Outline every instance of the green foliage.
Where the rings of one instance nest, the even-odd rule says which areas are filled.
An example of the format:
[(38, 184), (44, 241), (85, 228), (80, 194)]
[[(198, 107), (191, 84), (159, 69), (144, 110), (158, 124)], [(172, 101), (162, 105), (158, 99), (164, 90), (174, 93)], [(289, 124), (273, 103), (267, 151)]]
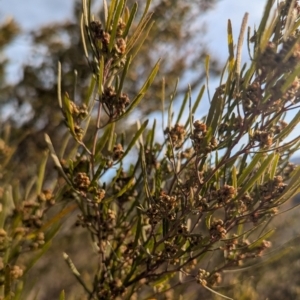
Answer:
[[(167, 75), (163, 81), (161, 96), (163, 117), (166, 95), (170, 95), (167, 126), (164, 130), (164, 141), (159, 143), (158, 120), (149, 125), (148, 120), (136, 122), (137, 129), (133, 132), (117, 131), (117, 124), (125, 125), (125, 117), (130, 117), (151, 91), (162, 62), (154, 63), (136, 89), (131, 90), (127, 82), (132, 67), (154, 25), (151, 21), (150, 1), (140, 13), (136, 3), (131, 8), (122, 0), (104, 1), (104, 17), (98, 20), (90, 13), (91, 1), (84, 0), (82, 4), (81, 31), (83, 50), (90, 69), (90, 83), (84, 85), (79, 101), (62, 89), (64, 78), (60, 64), (58, 68), (58, 104), (68, 135), (58, 148), (51, 140), (51, 134), (44, 136), (48, 150), (41, 161), (37, 177), (28, 181), (24, 190), (18, 181), (3, 180), (2, 200), (3, 206), (0, 215), (1, 258), (0, 281), (5, 299), (21, 299), (22, 279), (51, 246), (54, 237), (71, 217), (72, 211), (78, 212), (75, 224), (89, 234), (91, 244), (81, 243), (79, 251), (83, 255), (90, 250), (94, 254), (84, 262), (89, 275), (85, 277), (71, 256), (60, 248), (67, 266), (88, 299), (161, 299), (168, 295), (174, 299), (189, 296), (188, 286), (196, 283), (203, 298), (208, 291), (217, 297), (230, 298), (216, 290), (227, 272), (249, 267), (258, 262), (260, 258), (271, 246), (270, 238), (277, 233), (268, 225), (284, 204), (300, 191), (299, 179), (300, 168), (290, 163), (290, 158), (299, 148), (299, 137), (289, 139), (299, 121), (298, 112), (289, 123), (285, 120), (287, 112), (299, 110), (300, 98), (298, 72), (300, 64), (298, 23), (300, 18), (299, 14), (291, 21), (291, 14), (300, 11), (297, 2), (281, 3), (275, 15), (270, 13), (274, 1), (268, 0), (259, 28), (247, 42), (253, 58), (248, 66), (240, 68), (241, 48), (247, 17), (244, 18), (236, 51), (230, 21), (228, 25), (228, 43), (229, 57), (219, 86), (213, 95), (206, 116), (199, 121), (195, 116), (205, 91), (206, 86), (200, 87), (197, 98), (193, 99), (191, 86), (186, 90), (179, 113), (173, 112), (172, 106), (177, 90), (177, 82), (172, 92), (166, 92)], [(7, 137), (1, 148), (1, 172), (5, 172), (6, 163), (14, 153)], [(59, 175), (52, 181), (46, 177), (49, 154)], [(206, 78), (208, 83), (210, 56), (205, 60)], [(64, 289), (57, 294), (58, 299), (69, 298)]]

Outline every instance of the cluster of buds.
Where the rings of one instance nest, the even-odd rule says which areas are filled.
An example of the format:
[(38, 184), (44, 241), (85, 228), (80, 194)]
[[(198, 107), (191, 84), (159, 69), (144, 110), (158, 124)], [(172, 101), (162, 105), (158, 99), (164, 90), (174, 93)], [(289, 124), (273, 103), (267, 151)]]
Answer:
[(218, 131), (221, 137), (227, 137), (227, 136), (231, 137), (233, 131), (233, 133), (241, 129), (244, 125), (244, 119), (239, 116), (233, 116), (233, 118), (228, 122), (221, 123), (219, 126)]
[(22, 277), (23, 276), (23, 272), (22, 268), (18, 267), (20, 266), (15, 265), (10, 268), (10, 272), (11, 278), (16, 279), (18, 279)]
[(86, 105), (83, 102), (83, 104), (79, 106), (77, 105), (72, 101), (70, 101), (70, 111), (73, 117), (73, 118), (82, 120), (83, 119), (88, 115), (88, 113)]
[[(127, 172), (121, 171), (117, 179), (114, 179), (113, 191), (117, 194), (119, 192), (120, 192), (127, 184), (128, 188), (122, 195), (117, 198), (119, 204), (121, 205), (127, 202), (134, 200), (137, 195), (137, 191), (131, 186), (135, 184), (134, 183), (134, 178), (126, 173)], [(131, 181), (132, 181), (132, 185), (128, 187), (128, 183)]]
[(225, 245), (223, 249), (224, 251), (224, 255), (227, 260), (233, 262), (237, 265), (242, 265), (246, 259), (253, 258), (257, 256), (257, 253), (256, 249), (250, 249), (249, 246), (250, 246), (250, 242), (246, 239), (238, 239), (236, 235), (233, 235), (233, 238), (225, 242)]
[(93, 199), (95, 203), (101, 203), (104, 198), (105, 198), (105, 194), (106, 194), (104, 189), (100, 188), (94, 188), (94, 190), (93, 195), (94, 195)]
[(210, 273), (207, 271), (203, 269), (199, 269), (198, 272), (196, 279), (198, 284), (200, 284), (204, 286), (208, 285), (207, 284), (207, 280), (210, 276)]
[(104, 31), (102, 27), (102, 24), (98, 21), (94, 21), (90, 23), (90, 28), (93, 35), (92, 37), (94, 41), (95, 46), (97, 47), (98, 51), (101, 51), (101, 53), (107, 53), (108, 51), (108, 46), (110, 42), (110, 35), (109, 33)]
[(193, 142), (193, 146), (195, 151), (198, 155), (202, 153), (206, 154), (209, 153), (217, 147), (218, 143), (217, 139), (215, 137), (211, 137), (209, 141), (208, 142), (206, 138), (207, 132), (207, 128), (206, 124), (198, 120), (196, 120), (193, 124), (194, 129), (193, 132), (190, 137)]
[(14, 214), (18, 214), (22, 216), (22, 222), (25, 227), (30, 228), (35, 228), (39, 229), (42, 226), (43, 222), (44, 211), (42, 203), (38, 203), (37, 201), (33, 201), (27, 200), (29, 201), (23, 201), (21, 206), (20, 207), (16, 207), (14, 211)]
[(275, 135), (280, 133), (288, 124), (288, 123), (283, 120), (279, 120), (277, 124), (272, 126), (271, 130)]
[(113, 235), (115, 231), (115, 219), (116, 217), (115, 212), (109, 209), (106, 213), (101, 213), (97, 211), (98, 207), (97, 205), (94, 206), (95, 210), (96, 211), (90, 213), (86, 215), (82, 215), (82, 214), (77, 215), (77, 220), (75, 224), (76, 226), (80, 226), (84, 228), (93, 228), (93, 232), (97, 237), (101, 236), (102, 241), (98, 241), (100, 242), (98, 243), (106, 241), (108, 237)]
[[(84, 118), (88, 115), (88, 111), (86, 106), (87, 105), (83, 104), (79, 106), (73, 101), (71, 100), (67, 92), (65, 96), (68, 99), (69, 107), (64, 108), (71, 114), (73, 121), (73, 125), (74, 123), (72, 130), (74, 130), (74, 134), (77, 140), (81, 141), (83, 137), (84, 131), (81, 127), (80, 124)], [(66, 111), (63, 111), (63, 113), (65, 118), (65, 122), (69, 128), (70, 130), (70, 123), (69, 123)]]
[(282, 171), (284, 179), (289, 179), (291, 173), (295, 170), (296, 166), (296, 165), (290, 162), (288, 162), (284, 167)]
[(89, 176), (84, 172), (77, 172), (74, 178), (74, 187), (78, 190), (83, 192), (87, 192), (88, 188), (89, 188), (91, 183), (90, 180)]
[(172, 145), (176, 148), (174, 149), (178, 149), (181, 147), (185, 140), (186, 135), (186, 131), (183, 125), (175, 124), (175, 126), (170, 128), (168, 126), (165, 130), (164, 133), (169, 136), (172, 142)]
[(167, 241), (165, 241), (164, 244), (164, 250), (163, 257), (167, 258), (168, 259), (173, 257), (177, 254), (178, 250), (178, 245), (177, 247), (174, 243)]
[(259, 111), (259, 106), (261, 103), (263, 92), (261, 85), (259, 81), (254, 81), (248, 86), (246, 91), (245, 93), (245, 97), (243, 100), (243, 104), (244, 110), (246, 115), (249, 114), (254, 111)]
[[(126, 292), (126, 288), (123, 285), (121, 280), (119, 279), (110, 279), (104, 282), (99, 282), (97, 289), (98, 289), (97, 295), (97, 299), (101, 300), (118, 299)], [(107, 279), (108, 277), (109, 279), (109, 274), (105, 274)]]
[[(107, 32), (102, 28), (102, 24), (98, 21), (93, 21), (90, 25), (90, 29), (92, 33), (93, 42), (97, 49), (99, 54), (97, 55), (104, 54), (108, 54), (109, 52), (109, 46), (111, 38), (111, 29)], [(118, 25), (117, 26), (116, 35), (114, 43), (114, 46), (112, 50), (112, 54), (118, 58), (124, 55), (126, 50), (126, 41), (123, 37), (124, 30), (126, 26), (122, 19), (119, 19)]]
[(107, 113), (110, 118), (116, 118), (123, 114), (130, 103), (130, 99), (129, 98), (125, 93), (121, 93), (119, 96), (112, 87), (107, 87), (104, 91), (102, 95), (101, 101), (105, 106)]
[(191, 189), (191, 188), (195, 191), (198, 189), (199, 185), (202, 185), (204, 181), (205, 174), (204, 171), (198, 171), (193, 167), (195, 166), (191, 166), (187, 168), (186, 172), (183, 173), (182, 178), (182, 186), (181, 188), (187, 193), (189, 193)]
[(35, 236), (31, 245), (29, 246), (33, 249), (37, 249), (41, 247), (45, 244), (45, 236), (43, 232), (38, 232)]
[(283, 193), (284, 189), (286, 188), (287, 184), (284, 183), (283, 180), (282, 176), (275, 176), (274, 179), (269, 181), (264, 184), (259, 186), (259, 190), (261, 198), (264, 203), (267, 202), (271, 202)]
[(148, 169), (149, 172), (151, 172), (152, 168), (156, 169), (157, 170), (159, 168), (160, 164), (157, 159), (157, 155), (156, 154), (161, 148), (161, 146), (157, 144), (154, 150), (149, 148), (145, 149), (145, 155), (146, 165)]
[(216, 199), (217, 199), (218, 203), (224, 205), (228, 203), (233, 199), (236, 194), (236, 190), (233, 186), (225, 185), (224, 186), (217, 190), (212, 192)]
[(51, 191), (47, 189), (43, 190), (38, 196), (38, 198), (37, 198), (40, 203), (45, 203), (47, 207), (48, 206), (53, 206), (55, 203), (55, 198)]
[(210, 232), (210, 236), (212, 240), (217, 240), (222, 239), (226, 237), (227, 231), (224, 225), (224, 221), (220, 219), (216, 220), (212, 220), (214, 221), (212, 222), (209, 230)]
[(113, 161), (117, 161), (122, 158), (124, 153), (123, 147), (120, 143), (118, 144), (117, 144), (113, 147), (112, 156)]
[(176, 196), (171, 196), (162, 191), (157, 200), (156, 198), (155, 204), (150, 207), (146, 212), (147, 215), (149, 219), (150, 224), (154, 226), (158, 223), (161, 219), (166, 218), (172, 221), (173, 220), (175, 219), (175, 215), (174, 210), (178, 204), (178, 200)]
[(271, 132), (256, 130), (253, 135), (253, 140), (259, 142), (260, 147), (264, 148), (268, 148), (272, 146), (273, 142), (273, 132), (269, 131)]

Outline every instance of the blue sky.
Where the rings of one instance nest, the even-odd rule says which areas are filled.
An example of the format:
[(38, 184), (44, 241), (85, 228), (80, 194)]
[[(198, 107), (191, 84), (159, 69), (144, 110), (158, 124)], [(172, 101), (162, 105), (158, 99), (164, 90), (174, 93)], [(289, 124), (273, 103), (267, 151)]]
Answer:
[[(208, 47), (213, 56), (219, 58), (221, 63), (225, 63), (228, 56), (227, 39), (227, 22), (229, 18), (232, 23), (234, 38), (236, 44), (239, 33), (242, 20), (245, 12), (249, 12), (248, 24), (253, 30), (254, 24), (258, 27), (260, 19), (262, 15), (266, 1), (262, 0), (219, 0), (214, 9), (206, 13), (202, 19), (207, 23), (207, 34), (204, 40), (208, 41)], [(21, 26), (24, 33), (38, 28), (43, 25), (53, 22), (66, 21), (72, 17), (72, 7), (75, 0), (29, 0), (25, 1), (15, 0), (2, 0), (0, 8), (0, 21), (9, 16), (13, 17)], [(28, 36), (24, 35), (14, 41), (12, 45), (6, 49), (6, 54), (9, 58), (13, 58), (13, 62), (8, 69), (8, 77), (10, 81), (16, 82), (20, 75), (19, 69), (22, 64), (27, 58), (32, 50)], [(245, 46), (242, 57), (242, 64), (248, 61), (248, 55)], [(212, 92), (220, 80), (213, 78), (210, 83)], [(103, 2), (98, 0), (94, 0), (94, 4)], [(207, 104), (204, 110), (205, 111), (209, 105)]]
[[(226, 38), (227, 22), (228, 18), (232, 20), (234, 34), (237, 38), (242, 19), (245, 12), (249, 12), (249, 24), (252, 25), (258, 23), (263, 11), (265, 1), (261, 0), (245, 0), (241, 1), (233, 0), (220, 0), (213, 10), (205, 14), (203, 19), (207, 22), (208, 34), (206, 38), (209, 42), (209, 46), (215, 55), (221, 58), (222, 61), (225, 61), (227, 57), (227, 43)], [(5, 17), (12, 16), (21, 26), (24, 32), (30, 31), (52, 22), (63, 21), (72, 18), (72, 7), (75, 0), (29, 0), (25, 1), (15, 0), (2, 0), (0, 8), (0, 20), (4, 20)], [(10, 80), (14, 81), (18, 79), (18, 69), (20, 65), (30, 51), (29, 42), (25, 35), (15, 41), (12, 46), (7, 49), (6, 55), (10, 57), (14, 57), (14, 62), (10, 69), (8, 75)], [(95, 0), (94, 3), (100, 3), (100, 0)], [(247, 54), (244, 58), (247, 59)]]

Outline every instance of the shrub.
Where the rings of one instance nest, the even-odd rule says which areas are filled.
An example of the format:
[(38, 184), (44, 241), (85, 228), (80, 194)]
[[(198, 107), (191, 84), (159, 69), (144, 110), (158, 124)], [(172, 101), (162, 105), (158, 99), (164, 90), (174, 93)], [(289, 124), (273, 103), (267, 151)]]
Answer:
[[(133, 22), (138, 8), (136, 3), (129, 10), (124, 0), (114, 0), (104, 7), (104, 18), (97, 20), (91, 14), (89, 1), (84, 1), (81, 25), (84, 52), (91, 71), (90, 85), (81, 101), (75, 101), (76, 91), (70, 96), (71, 91), (60, 91), (61, 71), (59, 65), (58, 82), (58, 98), (68, 135), (63, 141), (60, 149), (54, 149), (49, 136), (44, 137), (59, 177), (51, 185), (44, 176), (47, 160), (47, 152), (40, 167), (38, 176), (29, 182), (25, 191), (8, 184), (3, 188), (1, 217), (2, 273), (3, 296), (19, 300), (22, 289), (21, 278), (49, 247), (52, 240), (72, 211), (79, 211), (76, 225), (84, 228), (91, 238), (91, 245), (82, 244), (78, 250), (84, 255), (90, 245), (96, 255), (87, 260), (87, 268), (93, 272), (86, 280), (77, 269), (70, 256), (64, 252), (64, 258), (88, 299), (149, 299), (165, 295), (175, 299), (190, 292), (189, 287), (196, 282), (201, 288), (220, 295), (214, 288), (222, 281), (223, 271), (236, 269), (253, 263), (271, 247), (270, 237), (275, 231), (267, 225), (279, 211), (281, 206), (298, 193), (300, 168), (290, 163), (290, 157), (299, 149), (299, 137), (289, 138), (299, 121), (299, 37), (298, 27), (300, 6), (294, 1), (280, 4), (275, 15), (270, 13), (274, 1), (268, 0), (259, 28), (252, 33), (248, 30), (247, 44), (251, 61), (241, 67), (241, 52), (247, 18), (245, 14), (236, 50), (234, 47), (230, 20), (228, 24), (228, 42), (229, 58), (221, 76), (220, 85), (209, 99), (209, 110), (203, 118), (197, 119), (197, 110), (207, 88), (203, 86), (196, 97), (188, 87), (179, 112), (174, 112), (172, 107), (176, 94), (176, 85), (170, 96), (167, 126), (162, 125), (164, 138), (161, 142), (156, 118), (150, 125), (148, 120), (136, 122), (136, 130), (130, 137), (116, 130), (117, 126), (126, 126), (124, 118), (132, 115), (155, 79), (160, 63), (153, 65), (137, 93), (130, 98), (126, 80), (129, 69), (152, 26), (148, 0), (138, 23)], [(14, 150), (3, 141), (1, 149), (2, 169)], [(165, 78), (162, 82), (162, 115), (165, 113)], [(286, 115), (295, 110), (292, 119), (287, 121)], [(206, 58), (206, 72), (209, 73), (209, 57)], [(64, 299), (64, 292), (59, 296)]]

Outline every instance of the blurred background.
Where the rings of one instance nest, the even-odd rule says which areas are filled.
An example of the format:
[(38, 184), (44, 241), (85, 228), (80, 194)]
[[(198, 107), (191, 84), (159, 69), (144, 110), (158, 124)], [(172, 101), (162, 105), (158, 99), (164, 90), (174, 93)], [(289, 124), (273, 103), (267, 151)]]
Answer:
[[(65, 133), (65, 129), (57, 101), (57, 61), (62, 62), (62, 90), (74, 95), (75, 100), (80, 100), (84, 96), (89, 80), (90, 72), (83, 53), (80, 34), (79, 19), (81, 11), (81, 1), (69, 0), (29, 0), (25, 1), (13, 0), (2, 0), (0, 6), (0, 138), (9, 138), (9, 144), (16, 149), (9, 167), (18, 178), (13, 175), (6, 176), (5, 181), (16, 180), (25, 185), (29, 178), (37, 173), (37, 164), (46, 146), (44, 140), (45, 131), (50, 135), (55, 147), (59, 146)], [(219, 75), (228, 57), (227, 36), (227, 23), (230, 18), (236, 43), (245, 11), (249, 13), (248, 24), (252, 29), (259, 24), (266, 1), (258, 0), (246, 0), (242, 1), (230, 0), (204, 0), (198, 1), (154, 0), (152, 6), (156, 22), (129, 75), (129, 79), (126, 84), (129, 94), (135, 94), (143, 80), (148, 75), (147, 69), (161, 57), (163, 61), (161, 70), (155, 83), (135, 114), (140, 118), (161, 118), (160, 103), (161, 79), (166, 77), (166, 95), (170, 95), (178, 77), (180, 80), (175, 106), (180, 104), (189, 83), (195, 96), (206, 80), (204, 64), (206, 56), (210, 54), (210, 78), (209, 87), (212, 94), (219, 83)], [(278, 227), (278, 237), (274, 243), (274, 256), (268, 257), (250, 271), (241, 272), (219, 290), (238, 299), (300, 299), (300, 259), (297, 244), (299, 232), (297, 220), (297, 210), (292, 210), (273, 219), (274, 227)], [(38, 291), (38, 299), (56, 299), (63, 287), (69, 295), (79, 295), (73, 299), (82, 299), (75, 280), (62, 260), (62, 250), (71, 255), (79, 269), (84, 267), (91, 254), (79, 248), (86, 237), (80, 229), (74, 230), (75, 217), (69, 221), (54, 241), (50, 252), (37, 265), (32, 271), (31, 280), (25, 284), (31, 300)], [(96, 19), (99, 15), (102, 1), (93, 0), (93, 9)], [(206, 114), (209, 101), (204, 101), (199, 112), (199, 118)], [(242, 63), (249, 61), (246, 43), (244, 41)], [(47, 177), (50, 181), (57, 175), (49, 164)], [(133, 120), (126, 120), (128, 131), (132, 130)], [(213, 294), (206, 294), (205, 299), (217, 299)], [(194, 293), (203, 293), (197, 286)], [(129, 8), (134, 1), (127, 1)], [(296, 155), (293, 162), (300, 162)], [(142, 7), (145, 1), (137, 1)], [(77, 69), (77, 79), (73, 71)], [(73, 88), (76, 80), (76, 90)]]

